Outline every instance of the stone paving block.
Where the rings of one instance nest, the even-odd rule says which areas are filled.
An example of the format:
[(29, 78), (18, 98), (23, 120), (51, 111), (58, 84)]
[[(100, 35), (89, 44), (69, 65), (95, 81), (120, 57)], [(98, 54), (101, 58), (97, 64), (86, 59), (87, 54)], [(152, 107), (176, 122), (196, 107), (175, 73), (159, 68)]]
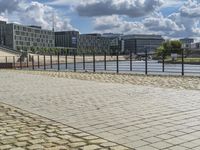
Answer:
[(95, 150), (100, 149), (100, 147), (96, 145), (87, 145), (89, 146), (85, 146), (80, 149), (84, 150)]
[(7, 149), (11, 149), (13, 147), (10, 145), (0, 145), (0, 149), (3, 150)]
[(45, 148), (41, 145), (37, 144), (29, 146), (28, 145), (27, 149), (32, 150), (41, 150)]
[(159, 149), (149, 146), (144, 146), (136, 148), (136, 150), (157, 150)]
[(173, 145), (166, 142), (156, 142), (158, 143), (154, 143), (150, 145), (150, 146), (154, 147), (158, 149), (165, 149), (170, 147), (173, 146)]
[[(27, 73), (15, 71), (1, 71), (0, 76), (0, 97), (0, 101), (20, 108), (32, 112), (33, 114), (27, 112), (19, 113), (12, 106), (12, 109), (7, 106), (2, 104), (0, 108), (0, 119), (3, 115), (3, 122), (0, 123), (0, 127), (3, 126), (0, 131), (0, 141), (10, 139), (15, 136), (18, 142), (26, 142), (30, 140), (41, 138), (57, 137), (62, 141), (55, 146), (60, 146), (65, 139), (60, 136), (66, 136), (66, 140), (72, 139), (70, 137), (80, 138), (83, 142), (96, 139), (108, 140), (115, 143), (122, 144), (127, 140), (129, 144), (140, 140), (141, 141), (149, 143), (149, 146), (159, 149), (171, 148), (180, 141), (173, 138), (181, 139), (185, 143), (199, 139), (200, 111), (200, 94), (197, 90), (160, 88), (155, 86), (158, 81), (156, 76), (156, 82), (151, 82), (152, 86), (143, 86), (139, 85), (111, 83), (109, 78), (108, 83), (96, 81), (75, 80), (62, 77), (57, 77), (51, 78), (52, 74), (62, 74), (62, 76), (68, 76), (67, 73), (43, 72), (37, 72)], [(177, 77), (173, 84), (171, 82), (166, 84), (174, 85), (182, 87), (182, 83)], [(140, 77), (140, 84), (147, 77)], [(11, 136), (4, 135), (5, 131), (9, 131)], [(42, 74), (46, 74), (46, 76), (42, 75), (35, 75), (31, 73)], [(193, 78), (189, 79), (181, 78), (181, 80), (193, 80)], [(28, 137), (28, 135), (20, 136), (20, 134), (32, 134)], [(137, 146), (132, 144), (130, 148), (136, 148)], [(98, 145), (100, 148), (105, 149), (102, 145)], [(114, 134), (107, 135), (110, 131)], [(157, 141), (157, 138), (162, 139), (162, 141)], [(171, 80), (173, 78), (167, 78), (167, 81)], [(4, 109), (8, 115), (4, 115)], [(166, 142), (168, 139), (172, 144)], [(198, 79), (194, 79), (199, 83)], [(144, 144), (142, 147), (148, 146)], [(167, 83), (162, 82), (162, 85)], [(192, 86), (198, 86), (196, 84)], [(85, 136), (84, 134), (90, 134)], [(62, 123), (54, 122), (57, 121)], [(73, 141), (68, 141), (72, 143)]]
[[(36, 116), (38, 115), (30, 115), (30, 116), (34, 117), (35, 123), (29, 122), (26, 116), (23, 119), (23, 111), (7, 105), (3, 104), (4, 106), (1, 111), (5, 112), (4, 115), (0, 116), (0, 120), (2, 120), (6, 122), (6, 124), (2, 124), (4, 128), (0, 128), (2, 130), (6, 129), (7, 131), (7, 135), (2, 132), (1, 136), (0, 145), (0, 149), (12, 149), (16, 150), (27, 149), (34, 150), (32, 149), (39, 150), (47, 149), (56, 150), (64, 149), (71, 150), (76, 150), (81, 148), (86, 149), (108, 149), (113, 146), (117, 146), (121, 144), (107, 144), (103, 145), (103, 143), (109, 143), (108, 141), (99, 137), (94, 136), (88, 133), (85, 133), (76, 129), (71, 128), (66, 125), (54, 122), (54, 121), (49, 122), (49, 120), (45, 119), (43, 121), (42, 117), (38, 117)], [(18, 130), (12, 129), (15, 128), (15, 124), (12, 124), (13, 120), (20, 121), (24, 122), (24, 130), (20, 130), (17, 132), (14, 132)], [(15, 110), (16, 115), (14, 115), (15, 117), (11, 118), (7, 116), (9, 113), (10, 109)], [(20, 113), (21, 118), (17, 118), (17, 114)], [(59, 134), (53, 134), (56, 136), (52, 136), (52, 135), (55, 131)], [(30, 134), (23, 132), (29, 130)], [(1, 101), (0, 103), (0, 109), (2, 106)], [(67, 129), (69, 132), (65, 131), (63, 131)], [(41, 120), (37, 121), (38, 118)], [(12, 128), (8, 128), (9, 127), (7, 126), (12, 127)], [(28, 115), (28, 113), (24, 114)], [(120, 146), (123, 147), (125, 146)]]
[(190, 150), (188, 148), (180, 146), (172, 146), (174, 147), (170, 147), (169, 150)]
[(70, 143), (69, 146), (73, 148), (81, 147), (87, 145), (85, 142), (76, 142), (74, 143)]

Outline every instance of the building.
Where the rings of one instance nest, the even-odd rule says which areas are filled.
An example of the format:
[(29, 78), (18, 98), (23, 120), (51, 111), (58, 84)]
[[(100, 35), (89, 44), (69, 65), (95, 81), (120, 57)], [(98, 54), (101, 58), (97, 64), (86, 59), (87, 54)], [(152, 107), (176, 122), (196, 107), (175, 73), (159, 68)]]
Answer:
[(121, 37), (122, 39), (122, 51), (126, 54), (130, 53), (131, 52), (135, 54), (141, 54), (145, 52), (147, 49), (148, 53), (153, 53), (164, 41), (164, 40), (161, 35), (141, 35), (137, 34), (135, 35), (125, 35)]
[(78, 31), (62, 31), (58, 32), (55, 32), (55, 45), (56, 47), (73, 48), (77, 48), (79, 33)]
[(66, 49), (67, 51), (67, 53), (70, 54), (74, 54), (74, 52), (76, 53), (78, 45), (79, 32), (77, 31), (62, 31), (58, 32), (55, 32), (55, 47), (57, 47), (61, 49), (61, 52), (63, 48), (65, 52), (62, 53), (66, 53)]
[(105, 38), (109, 39), (110, 43), (110, 53), (112, 54), (116, 54), (117, 51), (119, 54), (123, 53), (122, 50), (122, 43), (121, 36), (122, 38), (123, 34), (117, 34), (109, 33), (105, 33), (101, 36), (103, 37), (107, 37)]
[(103, 38), (101, 34), (80, 34), (78, 40), (78, 54), (83, 54), (81, 53), (90, 54), (94, 53), (99, 54), (104, 54), (105, 52), (109, 52), (110, 50), (110, 42), (109, 38), (104, 37)]
[(185, 48), (192, 48), (192, 43), (194, 43), (194, 39), (190, 38), (183, 38), (185, 39), (180, 39), (181, 43), (182, 41), (182, 46)]
[(0, 24), (1, 34), (0, 32), (1, 37), (0, 39), (1, 45), (3, 45), (12, 49), (17, 50), (23, 50), (25, 51), (33, 49), (48, 48), (55, 47), (55, 36), (54, 32), (49, 30), (45, 30), (40, 27), (36, 26), (27, 26), (11, 23), (7, 24), (6, 22), (2, 22), (1, 20)]

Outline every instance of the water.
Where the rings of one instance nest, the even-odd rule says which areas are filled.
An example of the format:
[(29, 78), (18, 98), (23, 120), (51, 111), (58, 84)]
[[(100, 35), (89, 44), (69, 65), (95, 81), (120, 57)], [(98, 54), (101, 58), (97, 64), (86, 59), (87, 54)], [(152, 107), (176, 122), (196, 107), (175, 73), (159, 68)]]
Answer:
[[(165, 70), (163, 73), (162, 63), (158, 63), (158, 61), (148, 61), (148, 74), (153, 74), (172, 75), (181, 75), (182, 73), (182, 65), (180, 64), (165, 64)], [(130, 71), (130, 61), (119, 61), (119, 73), (132, 73), (145, 74), (145, 61), (133, 61), (132, 64), (132, 71)], [(113, 73), (117, 71), (117, 62), (115, 61), (108, 61), (106, 65), (106, 71), (104, 67), (104, 62), (96, 62), (95, 65), (95, 71), (98, 72), (113, 72)], [(184, 68), (185, 75), (191, 75), (200, 76), (200, 65), (194, 65), (186, 64), (185, 63)], [(89, 63), (85, 63), (85, 70), (83, 68), (83, 63), (77, 63), (76, 66), (76, 71), (81, 71), (81, 72), (85, 71), (90, 72), (93, 72), (93, 63), (91, 62)], [(66, 69), (66, 64), (60, 64), (60, 71), (70, 71), (74, 71), (74, 65), (75, 64), (71, 63), (67, 65), (67, 70)], [(57, 65), (53, 65), (53, 69), (50, 68), (50, 66), (46, 66), (46, 69), (49, 70), (57, 70), (58, 68), (58, 66)], [(44, 67), (39, 68), (42, 70), (43, 68)], [(35, 69), (38, 69), (36, 66)]]

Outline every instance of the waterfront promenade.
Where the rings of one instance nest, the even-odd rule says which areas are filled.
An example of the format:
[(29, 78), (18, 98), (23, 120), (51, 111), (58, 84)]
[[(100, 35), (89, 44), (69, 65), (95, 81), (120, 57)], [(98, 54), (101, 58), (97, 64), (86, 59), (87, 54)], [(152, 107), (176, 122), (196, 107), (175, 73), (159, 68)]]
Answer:
[[(56, 146), (66, 146), (65, 149), (73, 149), (71, 145), (82, 142), (83, 145), (77, 145), (78, 148), (87, 149), (120, 149), (153, 150), (165, 149), (174, 150), (180, 150), (191, 149), (196, 150), (200, 149), (200, 78), (196, 77), (172, 77), (125, 75), (74, 73), (42, 72), (1, 70), (0, 73), (0, 127), (5, 127), (0, 129), (0, 140), (9, 136), (12, 139), (16, 139), (19, 127), (14, 125), (13, 120), (20, 122), (24, 126), (32, 127), (40, 135), (41, 130), (45, 136), (40, 136), (36, 138), (35, 146), (42, 146), (38, 149), (46, 149), (46, 140), (51, 136), (62, 141)], [(64, 141), (61, 137), (63, 133), (66, 137), (73, 136), (80, 140), (75, 141), (67, 139), (68, 143), (61, 143)], [(29, 148), (31, 149), (31, 142), (35, 136), (23, 135), (28, 138)], [(47, 128), (57, 129), (57, 132), (49, 135), (45, 132), (48, 132)], [(3, 143), (0, 141), (1, 146), (9, 145), (13, 147), (15, 141), (8, 143)], [(87, 136), (94, 137), (88, 140), (83, 137)], [(36, 124), (30, 124), (33, 120)], [(75, 129), (75, 133), (69, 131)]]

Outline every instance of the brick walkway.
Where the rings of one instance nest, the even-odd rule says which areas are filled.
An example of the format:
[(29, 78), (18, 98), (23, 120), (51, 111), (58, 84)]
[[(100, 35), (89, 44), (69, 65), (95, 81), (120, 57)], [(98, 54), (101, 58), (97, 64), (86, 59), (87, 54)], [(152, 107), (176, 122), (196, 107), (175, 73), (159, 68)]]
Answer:
[(187, 149), (200, 150), (200, 92), (197, 90), (184, 90), (161, 88), (146, 86), (139, 86), (127, 84), (105, 83), (94, 81), (86, 81), (36, 75), (22, 73), (16, 72), (4, 71), (0, 73), (0, 101), (57, 121), (73, 127), (80, 130), (97, 136), (110, 141), (138, 150), (156, 150), (160, 149), (181, 150)]
[(56, 150), (62, 149), (65, 150), (74, 150), (78, 149), (83, 150), (91, 150), (95, 149), (102, 150), (117, 150), (119, 149), (124, 150), (129, 148), (121, 146), (98, 137), (81, 131), (54, 121), (44, 118), (16, 108), (5, 104), (0, 103), (0, 150), (8, 149), (17, 150), (29, 149), (30, 150), (36, 149), (37, 150), (41, 149)]

